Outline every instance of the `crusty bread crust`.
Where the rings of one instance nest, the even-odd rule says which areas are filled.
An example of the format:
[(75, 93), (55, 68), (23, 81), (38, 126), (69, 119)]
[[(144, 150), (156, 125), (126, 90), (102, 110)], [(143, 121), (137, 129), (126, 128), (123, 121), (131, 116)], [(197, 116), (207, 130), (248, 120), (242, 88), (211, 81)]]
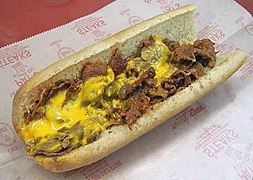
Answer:
[[(137, 43), (151, 35), (157, 34), (183, 43), (193, 42), (196, 37), (192, 15), (196, 5), (188, 5), (184, 7), (164, 14), (138, 24), (127, 29), (95, 45), (89, 47), (67, 58), (61, 60), (57, 62), (38, 73), (24, 84), (17, 93), (14, 99), (13, 106), (13, 125), (20, 136), (20, 130), (24, 112), (30, 108), (32, 102), (38, 98), (38, 93), (45, 87), (51, 83), (61, 79), (73, 79), (79, 76), (82, 68), (86, 60), (93, 61), (99, 59), (106, 62), (109, 58), (113, 47), (118, 47), (125, 56), (130, 56), (136, 47)], [(211, 70), (206, 72), (206, 74), (191, 85), (163, 102), (156, 105), (154, 109), (147, 112), (133, 125), (131, 131), (127, 126), (123, 125), (114, 126), (102, 133), (100, 138), (94, 142), (85, 146), (82, 146), (64, 155), (55, 157), (37, 156), (35, 158), (38, 163), (47, 169), (54, 172), (61, 172), (74, 169), (83, 166), (88, 165), (99, 160), (124, 146), (168, 119), (198, 100), (220, 84), (229, 77), (243, 64), (247, 57), (247, 55), (239, 50), (227, 57), (222, 57), (218, 58), (216, 67)]]

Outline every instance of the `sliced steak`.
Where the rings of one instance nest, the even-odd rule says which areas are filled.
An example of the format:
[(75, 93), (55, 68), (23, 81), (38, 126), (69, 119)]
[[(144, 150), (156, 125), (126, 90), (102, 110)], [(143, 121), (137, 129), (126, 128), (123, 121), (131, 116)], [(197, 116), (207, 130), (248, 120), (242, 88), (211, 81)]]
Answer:
[(139, 46), (139, 47), (143, 49), (144, 48), (146, 48), (153, 45), (155, 41), (152, 36), (149, 36), (149, 38), (145, 39), (142, 41), (141, 42)]
[(68, 80), (64, 80), (58, 81), (51, 85), (47, 88), (43, 89), (41, 94), (39, 100), (35, 102), (35, 105), (32, 111), (33, 112), (29, 114), (28, 113), (26, 117), (28, 120), (35, 119), (40, 119), (43, 115), (43, 114), (38, 112), (39, 108), (44, 105), (45, 105), (48, 100), (53, 97), (58, 93), (63, 90), (67, 89), (71, 84), (71, 81), (67, 79)]
[(156, 103), (164, 101), (168, 96), (169, 95), (169, 91), (164, 89), (160, 87), (154, 87), (149, 89), (147, 95), (150, 97), (151, 101), (150, 99), (150, 104), (156, 104)]
[(123, 57), (121, 52), (117, 47), (113, 52), (111, 58), (109, 62), (109, 65), (112, 69), (115, 75), (115, 77), (122, 73), (126, 70), (127, 65), (126, 61)]
[(138, 118), (142, 116), (145, 112), (149, 104), (150, 100), (150, 98), (143, 93), (137, 93), (126, 101), (126, 103), (120, 111), (120, 117), (123, 122), (127, 124), (129, 128), (136, 122)]
[(191, 84), (191, 80), (189, 76), (191, 74), (186, 74), (184, 71), (178, 70), (170, 77), (163, 80), (161, 84), (164, 89), (168, 90), (170, 96), (174, 95), (175, 93), (183, 89), (189, 85)]
[(121, 100), (128, 98), (128, 96), (138, 88), (139, 88), (145, 84), (150, 84), (155, 82), (151, 82), (151, 80), (149, 80), (154, 78), (156, 74), (154, 68), (152, 67), (151, 66), (148, 70), (143, 73), (139, 79), (132, 84), (126, 84), (122, 86), (119, 90), (118, 95), (119, 99), (123, 99)]
[(196, 60), (195, 61), (195, 56), (194, 54), (195, 50), (193, 46), (188, 44), (186, 45), (182, 45), (175, 49), (174, 52), (174, 58), (172, 59), (172, 63), (176, 66), (180, 68), (186, 68), (191, 66)]
[(179, 42), (173, 41), (166, 38), (165, 39), (164, 38), (162, 42), (168, 47), (170, 51), (174, 52), (176, 48), (178, 48), (180, 46)]
[(92, 77), (102, 76), (106, 76), (107, 74), (107, 65), (104, 63), (100, 61), (95, 61), (97, 62), (87, 62), (84, 66), (82, 73), (82, 77), (81, 78), (83, 81), (84, 82), (88, 79)]
[(64, 101), (62, 107), (67, 104), (68, 100), (69, 101), (73, 94), (75, 94), (75, 93), (80, 91), (80, 85), (84, 82), (80, 79), (77, 79), (73, 80), (71, 84), (67, 90), (67, 92), (66, 92)]
[(196, 61), (201, 63), (203, 67), (209, 66), (207, 67), (212, 68), (215, 66), (216, 58), (216, 53), (214, 47), (214, 43), (209, 39), (204, 39), (200, 40), (196, 40), (193, 45), (195, 49), (195, 51)]
[[(36, 155), (38, 155), (42, 154), (48, 156), (60, 155), (66, 153), (64, 152), (69, 152), (73, 149), (78, 147), (81, 146), (81, 139), (82, 141), (84, 130), (84, 128), (79, 122), (69, 129), (67, 128), (63, 128), (57, 132), (59, 132), (60, 133), (56, 135), (51, 137), (49, 140), (37, 147), (36, 148)], [(52, 148), (55, 146), (56, 146), (56, 148)], [(75, 137), (75, 141), (73, 140)]]

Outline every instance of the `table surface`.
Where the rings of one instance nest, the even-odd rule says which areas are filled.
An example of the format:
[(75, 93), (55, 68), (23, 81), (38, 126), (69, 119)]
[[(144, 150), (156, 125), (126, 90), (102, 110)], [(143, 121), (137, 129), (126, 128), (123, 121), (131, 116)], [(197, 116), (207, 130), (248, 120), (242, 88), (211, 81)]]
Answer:
[[(39, 33), (67, 23), (73, 20), (91, 13), (101, 8), (114, 1), (115, 0), (87, 0), (83, 1), (79, 0), (37, 0), (33, 1), (29, 0), (10, 0), (2, 0), (0, 8), (0, 47), (2, 47), (9, 44), (32, 36)], [(236, 0), (252, 14), (253, 14), (253, 0)]]

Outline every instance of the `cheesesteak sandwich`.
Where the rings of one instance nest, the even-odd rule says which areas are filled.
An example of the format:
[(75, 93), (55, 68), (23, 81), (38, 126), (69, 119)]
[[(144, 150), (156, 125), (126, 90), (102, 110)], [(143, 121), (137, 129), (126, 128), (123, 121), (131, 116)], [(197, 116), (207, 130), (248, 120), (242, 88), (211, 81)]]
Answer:
[(54, 172), (61, 172), (70, 170), (93, 163), (116, 151), (184, 109), (211, 91), (229, 77), (243, 64), (247, 57), (245, 53), (238, 50), (228, 56), (216, 56), (214, 44), (210, 39), (197, 39), (193, 19), (193, 12), (196, 5), (188, 5), (183, 7), (152, 18), (122, 31), (99, 43), (91, 46), (53, 64), (36, 74), (23, 85), (16, 94), (13, 103), (13, 125), (19, 136), (25, 141), (27, 153), (35, 158), (38, 163), (47, 169)]

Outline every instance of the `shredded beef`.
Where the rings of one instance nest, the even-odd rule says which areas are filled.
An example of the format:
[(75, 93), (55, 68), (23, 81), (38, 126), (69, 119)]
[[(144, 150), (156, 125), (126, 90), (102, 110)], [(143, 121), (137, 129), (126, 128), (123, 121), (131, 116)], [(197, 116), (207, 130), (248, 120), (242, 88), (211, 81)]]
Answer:
[(192, 67), (187, 70), (187, 73), (190, 73), (190, 76), (192, 81), (197, 79), (201, 77), (204, 73), (204, 69), (201, 63), (196, 62)]
[(91, 143), (96, 140), (99, 136), (99, 133), (98, 132), (94, 132), (88, 137), (87, 138), (87, 143)]
[(136, 77), (136, 79), (139, 75), (139, 72), (135, 69), (130, 69), (130, 70), (126, 72), (126, 77), (128, 78), (132, 77)]
[(153, 45), (155, 41), (152, 36), (149, 36), (149, 38), (145, 39), (140, 42), (140, 44), (138, 44), (137, 49), (137, 50), (133, 55), (132, 57), (139, 57), (141, 56), (141, 52), (142, 50), (147, 48), (148, 47)]
[(209, 68), (213, 68), (215, 64), (216, 59), (215, 52), (213, 45), (214, 44), (211, 40), (207, 39), (202, 39), (204, 40), (196, 40), (193, 45), (188, 44), (184, 44), (180, 46), (177, 46), (174, 51), (174, 57), (172, 60), (172, 64), (173, 64), (180, 69), (174, 73), (170, 78), (167, 78), (162, 81), (162, 87), (167, 90), (168, 90), (170, 96), (190, 85), (191, 83), (200, 77), (204, 74), (204, 67), (208, 66)]
[(173, 41), (166, 38), (165, 39), (164, 38), (162, 42), (168, 47), (170, 51), (174, 52), (176, 48), (178, 48), (180, 46), (179, 42)]
[(193, 45), (195, 49), (195, 51), (196, 61), (201, 63), (203, 67), (209, 66), (207, 67), (213, 68), (215, 65), (216, 59), (216, 55), (214, 47), (214, 43), (209, 39), (203, 39), (201, 40), (196, 40)]
[(36, 149), (36, 154), (52, 155), (52, 153), (56, 153), (62, 150), (63, 149), (61, 145), (56, 148), (53, 150), (48, 150), (52, 147), (58, 143), (59, 143), (60, 140), (56, 139), (51, 139), (47, 141), (38, 147)]
[(187, 73), (181, 70), (179, 70), (175, 72), (171, 77), (167, 78), (162, 81), (162, 87), (167, 90), (168, 90), (169, 94), (167, 95), (171, 96), (173, 95), (178, 91), (180, 91), (186, 87), (191, 84), (191, 80), (189, 76), (191, 74), (185, 74)]
[(174, 51), (174, 57), (172, 61), (172, 63), (176, 66), (180, 68), (188, 68), (192, 66), (195, 62), (199, 62), (204, 67), (208, 66), (209, 68), (213, 68), (215, 64), (216, 59), (216, 55), (214, 47), (214, 43), (210, 40), (208, 39), (205, 39), (201, 40), (196, 40), (193, 45), (188, 44), (184, 44), (180, 46), (177, 46)]
[(53, 87), (51, 86), (47, 89), (43, 89), (40, 95), (39, 100), (35, 101), (34, 106), (31, 112), (26, 112), (25, 115), (26, 121), (28, 122), (32, 119), (39, 119), (45, 115), (43, 114), (38, 112), (39, 108), (44, 105), (47, 100), (47, 98), (50, 92), (50, 89)]
[[(79, 122), (69, 129), (67, 128), (63, 128), (57, 131), (60, 133), (52, 137), (47, 141), (36, 148), (36, 155), (41, 154), (49, 156), (58, 155), (60, 155), (66, 152), (70, 152), (71, 150), (80, 146), (81, 146), (81, 140), (84, 132), (84, 128)], [(57, 144), (59, 144), (60, 145), (56, 148), (51, 150), (48, 150)], [(74, 136), (80, 141), (73, 143), (73, 140)], [(72, 136), (69, 135), (72, 134)]]
[[(163, 43), (173, 52), (173, 58), (170, 62), (179, 69), (169, 77), (162, 80), (161, 86), (157, 86), (156, 73), (154, 68), (146, 62), (142, 62), (142, 59), (138, 58), (134, 67), (126, 72), (126, 77), (140, 77), (133, 83), (115, 87), (111, 84), (111, 89), (115, 91), (112, 96), (104, 96), (105, 100), (110, 100), (109, 98), (124, 100), (123, 106), (111, 107), (108, 108), (106, 118), (110, 119), (110, 125), (123, 124), (123, 123), (127, 124), (129, 128), (144, 114), (150, 105), (153, 105), (164, 100), (182, 90), (199, 78), (204, 74), (204, 67), (214, 68), (216, 59), (216, 55), (213, 42), (208, 39), (196, 40), (193, 45), (187, 44), (180, 45), (178, 42), (165, 39), (163, 39)], [(92, 77), (103, 76), (107, 75), (107, 69), (109, 64), (116, 76), (126, 71), (127, 61), (133, 58), (128, 58), (124, 59), (120, 49), (116, 48), (113, 52), (108, 64), (106, 64), (100, 61), (93, 62), (88, 62), (84, 65), (80, 79), (59, 81), (42, 90), (39, 99), (35, 103), (32, 111), (25, 112), (24, 117), (26, 121), (42, 118), (45, 115), (41, 113), (40, 107), (44, 105), (51, 98), (61, 91), (67, 89), (64, 101), (62, 107), (69, 101), (76, 98), (76, 94), (80, 89), (80, 85), (90, 78)], [(37, 146), (33, 146), (39, 144), (42, 138), (40, 137), (33, 141), (28, 147), (36, 155), (44, 155), (48, 156), (61, 155), (74, 149), (82, 145), (81, 141), (85, 132), (85, 128), (78, 122), (73, 127), (60, 129), (57, 134), (49, 137), (48, 141)], [(153, 45), (155, 41), (151, 35), (150, 37), (142, 41), (139, 46), (136, 55), (140, 58), (141, 50), (142, 50)], [(99, 132), (94, 132), (86, 139), (88, 144), (94, 141), (99, 137)], [(87, 106), (90, 102), (89, 100), (84, 100), (82, 104), (83, 106)], [(96, 104), (96, 108), (101, 108), (103, 107), (102, 103)], [(56, 149), (54, 145), (59, 145)]]
[(189, 67), (193, 64), (194, 60), (195, 62), (194, 47), (192, 45), (186, 44), (188, 45), (182, 45), (175, 49), (174, 52), (174, 57), (172, 61), (172, 63), (178, 67), (184, 67), (182, 68)]
[(153, 45), (155, 41), (151, 35), (149, 38), (145, 39), (142, 41), (141, 40), (140, 47), (141, 48), (146, 48)]
[(146, 83), (147, 87), (151, 88), (156, 86), (157, 84), (157, 80), (151, 77), (145, 80), (145, 85)]
[(130, 128), (136, 122), (138, 118), (142, 116), (142, 114), (144, 114), (149, 104), (150, 100), (150, 98), (143, 93), (137, 93), (126, 101), (126, 103), (120, 111), (120, 116), (124, 123), (125, 122), (128, 126)]
[(71, 84), (67, 90), (66, 95), (65, 93), (65, 98), (62, 106), (66, 105), (66, 104), (74, 93), (78, 92), (80, 89), (80, 87), (78, 87), (82, 84), (82, 80), (80, 79), (77, 79), (73, 80)]
[(80, 79), (76, 79), (74, 80), (73, 80), (70, 86), (67, 91), (69, 92), (73, 92), (72, 93), (80, 90), (80, 87), (78, 87), (82, 84), (82, 80)]
[(43, 89), (40, 95), (39, 100), (35, 101), (34, 106), (31, 111), (32, 112), (26, 112), (24, 115), (26, 121), (30, 121), (32, 119), (39, 119), (45, 115), (39, 112), (38, 113), (39, 108), (44, 105), (49, 99), (53, 97), (59, 92), (63, 90), (67, 89), (66, 97), (64, 101), (63, 106), (65, 105), (73, 93), (78, 91), (79, 89), (79, 85), (84, 81), (91, 77), (93, 77), (101, 75), (106, 75), (107, 73), (107, 66), (106, 64), (99, 61), (98, 61), (94, 63), (87, 62), (84, 66), (82, 74), (82, 80), (78, 79), (71, 81), (67, 79), (58, 81), (52, 84), (47, 88)]
[(115, 75), (116, 76), (117, 76), (123, 72), (124, 72), (127, 66), (126, 60), (123, 57), (121, 52), (117, 47), (113, 52), (111, 58), (109, 62), (109, 65), (112, 69)]
[(162, 87), (168, 91), (168, 96), (172, 96), (173, 95), (177, 92), (177, 88), (173, 83), (173, 82), (172, 78), (167, 78), (169, 79), (164, 79), (162, 83)]
[[(139, 79), (132, 84), (126, 84), (122, 86), (119, 90), (118, 95), (119, 99), (123, 99), (121, 100), (128, 98), (128, 96), (138, 88), (144, 85), (143, 84), (143, 83), (150, 84), (150, 79), (154, 78), (156, 74), (154, 68), (152, 67), (151, 66), (148, 70), (143, 73)], [(154, 83), (153, 81), (152, 83)]]
[(159, 102), (161, 102), (167, 98), (169, 94), (169, 91), (166, 90), (160, 87), (152, 87), (154, 88), (150, 88), (147, 93), (147, 95), (150, 97), (151, 101), (150, 99), (150, 104), (155, 104)]
[(26, 118), (28, 121), (32, 119), (39, 119), (43, 117), (45, 115), (43, 114), (38, 112), (39, 108), (45, 104), (49, 99), (53, 97), (59, 92), (63, 90), (68, 88), (71, 84), (71, 81), (67, 79), (68, 80), (64, 80), (58, 81), (51, 85), (47, 88), (43, 89), (42, 94), (41, 92), (39, 100), (35, 102), (35, 105), (31, 113), (26, 113)]
[(23, 114), (25, 115), (23, 116), (26, 123), (28, 123), (31, 119), (31, 113), (33, 112), (27, 111)]
[(44, 105), (46, 100), (49, 93), (48, 89), (43, 89), (42, 93), (40, 95), (39, 100), (35, 102), (35, 105), (31, 113), (27, 114), (29, 115), (32, 116), (27, 119), (36, 119), (40, 117), (41, 115), (40, 116), (38, 112), (37, 112), (40, 107)]
[(107, 65), (104, 63), (100, 61), (97, 61), (93, 63), (91, 62), (87, 62), (84, 66), (82, 73), (82, 78), (81, 78), (84, 82), (88, 79), (92, 77), (103, 76), (107, 75)]
[(71, 81), (67, 79), (67, 80), (58, 81), (53, 85), (52, 85), (50, 90), (49, 91), (48, 96), (47, 94), (46, 100), (48, 100), (53, 97), (59, 92), (63, 90), (68, 88), (71, 84)]

